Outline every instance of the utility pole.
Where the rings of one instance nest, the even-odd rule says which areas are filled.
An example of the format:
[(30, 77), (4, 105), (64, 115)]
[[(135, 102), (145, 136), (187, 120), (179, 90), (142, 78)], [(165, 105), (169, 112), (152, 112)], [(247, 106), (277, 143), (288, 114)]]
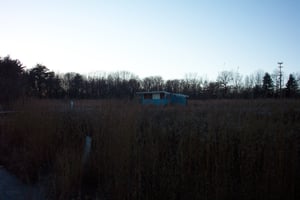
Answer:
[(283, 62), (278, 62), (279, 66), (279, 83), (280, 91), (279, 89), (280, 94), (279, 94), (281, 98), (282, 94), (282, 71), (283, 65), (282, 67)]

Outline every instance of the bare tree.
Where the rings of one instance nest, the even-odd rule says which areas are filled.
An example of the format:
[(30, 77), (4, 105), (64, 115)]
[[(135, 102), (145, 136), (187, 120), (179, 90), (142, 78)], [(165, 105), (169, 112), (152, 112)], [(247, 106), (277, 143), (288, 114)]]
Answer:
[(167, 80), (165, 84), (165, 89), (169, 92), (173, 92), (177, 93), (182, 92), (181, 89), (180, 80), (176, 79), (172, 80)]
[(233, 72), (231, 71), (222, 71), (218, 74), (217, 81), (224, 90), (224, 95), (226, 96), (228, 92), (228, 88), (231, 83), (232, 83), (233, 79)]
[(254, 76), (255, 78), (255, 86), (257, 86), (262, 87), (263, 81), (264, 71), (260, 70), (256, 71)]
[(162, 90), (164, 85), (164, 81), (161, 76), (149, 76), (151, 77), (147, 77), (143, 79), (142, 83), (143, 89), (147, 91), (156, 90)]
[(185, 78), (183, 83), (185, 84), (185, 93), (187, 93), (191, 98), (195, 98), (198, 97), (201, 89), (201, 82), (200, 78), (199, 78), (197, 73), (187, 73), (186, 75), (185, 73)]
[(152, 79), (149, 77), (147, 77), (143, 79), (142, 84), (142, 88), (147, 91), (150, 91), (152, 89), (153, 85)]
[(253, 74), (245, 76), (244, 82), (244, 86), (246, 89), (250, 89), (254, 87), (255, 85), (255, 79)]
[(162, 77), (160, 76), (156, 76), (152, 77), (154, 85), (153, 91), (154, 90), (162, 90), (164, 85), (164, 81)]
[(242, 83), (243, 77), (238, 71), (237, 71), (233, 73), (233, 81), (235, 93), (238, 94), (240, 91), (242, 87), (243, 81)]

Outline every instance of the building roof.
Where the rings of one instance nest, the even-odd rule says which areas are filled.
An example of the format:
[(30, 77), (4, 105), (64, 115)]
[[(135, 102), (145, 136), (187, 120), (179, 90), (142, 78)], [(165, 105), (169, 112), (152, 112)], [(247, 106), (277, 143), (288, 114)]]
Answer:
[(182, 94), (177, 93), (173, 93), (165, 91), (145, 91), (143, 92), (136, 92), (137, 95), (150, 94), (159, 94), (157, 93), (171, 94), (177, 96), (179, 96), (187, 98), (190, 96)]
[(146, 91), (142, 92), (136, 92), (136, 94), (154, 94), (161, 93), (170, 94), (170, 92), (162, 91)]

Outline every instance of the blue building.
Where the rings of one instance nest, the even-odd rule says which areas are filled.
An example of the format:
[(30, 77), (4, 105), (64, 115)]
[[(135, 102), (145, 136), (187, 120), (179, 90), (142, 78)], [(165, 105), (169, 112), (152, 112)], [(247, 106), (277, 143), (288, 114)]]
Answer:
[(188, 96), (183, 94), (172, 93), (164, 91), (153, 91), (149, 92), (139, 92), (135, 93), (140, 97), (140, 103), (146, 105), (150, 104), (155, 105), (165, 105), (172, 104), (187, 105), (187, 100)]

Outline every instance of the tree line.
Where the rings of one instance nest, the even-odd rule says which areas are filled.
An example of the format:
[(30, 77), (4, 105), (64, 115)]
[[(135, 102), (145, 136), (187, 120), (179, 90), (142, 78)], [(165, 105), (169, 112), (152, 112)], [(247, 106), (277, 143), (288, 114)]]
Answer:
[(123, 71), (108, 73), (96, 73), (85, 76), (78, 73), (71, 72), (63, 74), (57, 74), (43, 65), (39, 64), (30, 69), (26, 69), (19, 60), (6, 57), (0, 59), (0, 103), (5, 104), (9, 103), (21, 97), (52, 98), (58, 99), (62, 98), (83, 99), (127, 98), (130, 99), (134, 98), (136, 92), (142, 91), (165, 90), (169, 92), (188, 94), (191, 99), (209, 99), (232, 98), (244, 98), (248, 99), (257, 98), (300, 98), (299, 86), (300, 76), (299, 75), (290, 74), (288, 79), (285, 84), (280, 86), (278, 74), (259, 71), (253, 74), (244, 77), (238, 72), (224, 70), (219, 73), (215, 81), (210, 81), (199, 76), (195, 73), (186, 74), (184, 79), (179, 79), (165, 80), (160, 76), (151, 76), (141, 79), (131, 72)]

